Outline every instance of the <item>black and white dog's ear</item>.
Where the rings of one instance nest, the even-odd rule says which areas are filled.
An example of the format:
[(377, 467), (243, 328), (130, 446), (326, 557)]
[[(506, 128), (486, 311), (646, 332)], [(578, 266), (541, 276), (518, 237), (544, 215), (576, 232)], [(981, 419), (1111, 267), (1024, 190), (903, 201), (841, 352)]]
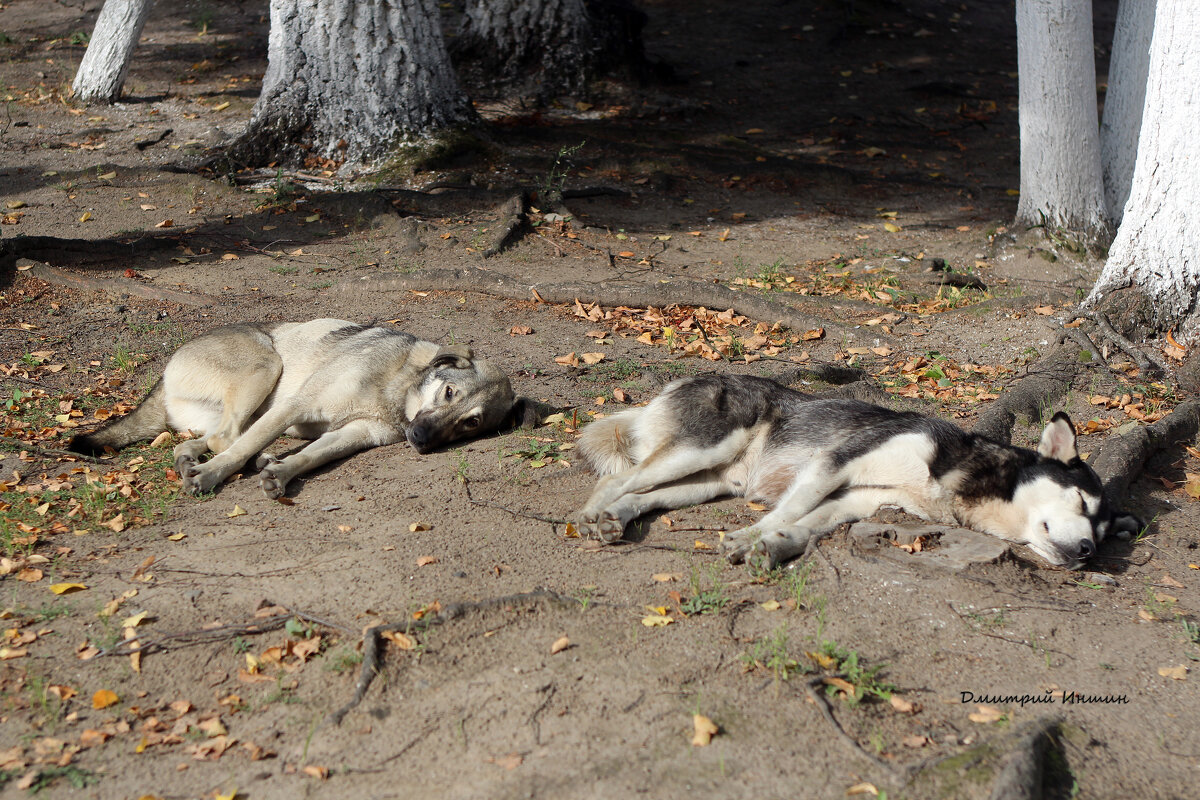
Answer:
[(533, 428), (541, 425), (544, 419), (550, 415), (560, 410), (554, 406), (529, 397), (517, 396), (509, 413), (509, 428)]
[(1044, 457), (1058, 460), (1064, 462), (1069, 462), (1078, 457), (1075, 430), (1072, 422), (1067, 414), (1063, 412), (1057, 412), (1044, 430), (1036, 452)]
[(435, 368), (448, 366), (463, 369), (470, 367), (473, 356), (473, 352), (470, 347), (463, 345), (451, 345), (441, 347), (433, 357), (430, 363), (430, 367)]

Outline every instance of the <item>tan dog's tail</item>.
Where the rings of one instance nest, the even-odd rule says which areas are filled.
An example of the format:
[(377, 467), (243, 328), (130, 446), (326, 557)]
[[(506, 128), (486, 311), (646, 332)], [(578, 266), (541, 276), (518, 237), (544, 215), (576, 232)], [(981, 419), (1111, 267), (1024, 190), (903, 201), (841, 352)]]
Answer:
[(635, 417), (642, 409), (636, 408), (626, 410), (613, 416), (594, 421), (585, 428), (579, 443), (579, 451), (582, 459), (598, 476), (620, 472), (633, 467), (636, 461), (632, 454), (634, 443), (633, 424)]
[(86, 454), (101, 454), (106, 447), (117, 449), (138, 441), (151, 438), (167, 429), (167, 417), (165, 403), (165, 392), (161, 378), (143, 400), (131, 413), (108, 422), (92, 433), (76, 435), (67, 446), (70, 450)]

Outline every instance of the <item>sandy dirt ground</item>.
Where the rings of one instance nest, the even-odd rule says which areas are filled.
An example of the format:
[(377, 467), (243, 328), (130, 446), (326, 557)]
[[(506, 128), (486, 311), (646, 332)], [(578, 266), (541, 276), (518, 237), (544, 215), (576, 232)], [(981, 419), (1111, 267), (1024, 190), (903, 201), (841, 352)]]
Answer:
[[(594, 482), (573, 460), (577, 430), (597, 414), (651, 398), (670, 379), (711, 370), (769, 376), (819, 394), (849, 391), (803, 370), (833, 364), (862, 371), (853, 391), (971, 425), (988, 405), (1039, 367), (1098, 273), (1099, 262), (1060, 237), (1011, 229), (1017, 179), (1015, 38), (1011, 7), (949, 3), (648, 3), (647, 52), (673, 69), (676, 81), (611, 86), (537, 111), (510, 98), (480, 97), (487, 147), (407, 179), (339, 173), (322, 164), (221, 177), (170, 168), (235, 134), (248, 117), (265, 67), (266, 3), (159, 3), (149, 20), (120, 105), (85, 109), (64, 98), (100, 3), (0, 1), (0, 246), (0, 325), (2, 564), (0, 585), (0, 793), (6, 796), (214, 798), (983, 797), (1030, 751), (1041, 755), (1040, 797), (1190, 797), (1200, 768), (1196, 609), (1200, 606), (1195, 441), (1167, 448), (1132, 486), (1128, 506), (1152, 524), (1136, 541), (1107, 543), (1083, 572), (1051, 568), (1023, 547), (1006, 547), (962, 569), (944, 566), (938, 533), (903, 548), (905, 520), (896, 539), (837, 530), (809, 560), (763, 576), (723, 562), (719, 534), (751, 523), (762, 510), (733, 499), (641, 520), (613, 547), (573, 538), (565, 522)], [(71, 435), (135, 404), (179, 344), (220, 323), (324, 317), (388, 323), (439, 343), (464, 343), (507, 369), (518, 392), (566, 410), (560, 421), (419, 456), (405, 444), (364, 452), (294, 482), (285, 504), (265, 498), (249, 469), (205, 498), (178, 496), (166, 443), (87, 462), (59, 453)], [(1045, 405), (1073, 414), (1083, 451), (1168, 413), (1185, 396), (1111, 352), (1108, 368), (1083, 355), (1071, 390)], [(701, 286), (722, 286), (790, 310), (803, 325), (687, 305)], [(514, 286), (592, 284), (637, 300), (604, 303), (491, 290), (501, 277)], [(329, 716), (351, 700), (362, 668), (364, 629), (389, 624), (377, 677), (338, 725)], [(485, 259), (509, 196), (529, 192), (528, 221), (500, 254)], [(937, 286), (934, 263), (979, 281), (974, 288)], [(1013, 442), (1036, 443), (1041, 421), (1020, 420)], [(692, 743), (698, 715), (717, 728), (706, 746)], [(1097, 9), (1098, 42), (1110, 35), (1112, 7)], [(560, 188), (566, 208), (538, 206)]]

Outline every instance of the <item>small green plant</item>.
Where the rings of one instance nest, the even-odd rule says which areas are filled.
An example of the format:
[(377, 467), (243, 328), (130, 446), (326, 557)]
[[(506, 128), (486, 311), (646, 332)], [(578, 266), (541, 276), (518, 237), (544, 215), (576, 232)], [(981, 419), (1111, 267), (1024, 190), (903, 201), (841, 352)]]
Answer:
[(356, 669), (361, 663), (363, 658), (362, 654), (347, 646), (343, 646), (329, 655), (325, 664), (325, 669), (339, 675)]
[(72, 765), (65, 766), (49, 766), (41, 768), (28, 788), (29, 794), (36, 794), (49, 787), (56, 781), (61, 778), (68, 780), (75, 789), (83, 789), (100, 781), (99, 776), (88, 770)]
[(546, 174), (538, 184), (538, 198), (544, 207), (556, 205), (561, 202), (566, 179), (570, 170), (574, 164), (574, 157), (586, 144), (586, 140), (582, 140), (578, 145), (561, 147)]
[(706, 589), (699, 570), (696, 566), (692, 567), (689, 583), (690, 596), (680, 604), (681, 611), (687, 615), (697, 615), (718, 613), (730, 601), (725, 592), (725, 586), (720, 582), (718, 574), (720, 569), (719, 565), (714, 565), (708, 572), (708, 585)]
[[(464, 451), (461, 447), (451, 457), (455, 480), (462, 485), (466, 485), (468, 481), (468, 477), (469, 463)], [(457, 460), (454, 459), (454, 455), (457, 455)]]
[(805, 672), (806, 668), (795, 659), (791, 658), (788, 652), (788, 634), (785, 626), (781, 626), (768, 637), (757, 641), (741, 657), (745, 670), (764, 669), (770, 672), (777, 681), (786, 681), (791, 675)]
[(8, 411), (20, 411), (20, 402), (30, 396), (26, 393), (24, 393), (19, 389), (14, 389), (11, 396), (5, 400), (5, 406)]
[(309, 285), (308, 288), (314, 290), (320, 290), (332, 287), (335, 283), (332, 281), (323, 281), (315, 283)]
[(1179, 619), (1181, 626), (1184, 639), (1188, 648), (1186, 655), (1193, 660), (1200, 661), (1200, 625), (1191, 621), (1186, 617), (1180, 615)]
[(87, 47), (90, 41), (90, 34), (83, 31), (73, 31), (69, 37), (69, 44), (76, 46), (80, 46)]
[(251, 649), (250, 643), (240, 636), (238, 636), (233, 639), (232, 646), (235, 654), (241, 655), (247, 652)]
[(137, 364), (136, 358), (124, 345), (118, 344), (115, 349), (111, 358), (111, 363), (114, 368), (123, 372), (131, 372)]
[(281, 275), (291, 275), (297, 273), (298, 269), (297, 267), (277, 266), (273, 266), (268, 268), (270, 272)]
[(518, 457), (529, 462), (529, 467), (540, 468), (555, 461), (563, 460), (562, 443), (553, 440), (545, 441), (531, 436), (525, 446), (504, 451), (502, 455)]
[(1008, 624), (1005, 612), (1002, 610), (992, 610), (990, 614), (983, 611), (975, 612), (968, 612), (965, 616), (976, 630), (987, 631), (1001, 628)]
[(295, 639), (311, 639), (316, 632), (312, 624), (297, 617), (294, 617), (287, 620), (283, 628), (290, 638)]
[(594, 585), (581, 587), (574, 598), (581, 604), (581, 610), (586, 611), (590, 606), (598, 587)]
[[(865, 667), (860, 663), (860, 656), (855, 649), (844, 649), (834, 642), (827, 641), (822, 644), (821, 653), (834, 661), (834, 670), (842, 675), (845, 681), (853, 686), (853, 692), (845, 692), (847, 703), (852, 707), (871, 697), (882, 700), (888, 700), (897, 687), (880, 679), (879, 674), (887, 665), (882, 664)], [(844, 689), (831, 685), (827, 687), (827, 694), (833, 696)]]
[(50, 682), (45, 676), (34, 674), (29, 674), (26, 680), (25, 685), (30, 697), (30, 705), (38, 710), (40, 714), (38, 725), (46, 728), (50, 731), (54, 731), (62, 718), (64, 709), (64, 704), (61, 698), (50, 691)]

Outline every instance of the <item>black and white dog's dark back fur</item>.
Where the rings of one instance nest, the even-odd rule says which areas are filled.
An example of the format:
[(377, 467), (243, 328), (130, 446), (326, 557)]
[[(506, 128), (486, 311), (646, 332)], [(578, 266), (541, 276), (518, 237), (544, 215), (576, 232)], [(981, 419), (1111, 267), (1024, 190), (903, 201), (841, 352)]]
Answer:
[(726, 535), (721, 546), (729, 559), (770, 567), (798, 555), (840, 523), (869, 516), (882, 506), (890, 504), (934, 521), (964, 525), (1025, 545), (1053, 564), (1077, 568), (1106, 534), (1134, 532), (1141, 525), (1134, 517), (1111, 510), (1098, 477), (1077, 455), (1074, 428), (1065, 414), (1058, 413), (1044, 431), (1037, 451), (996, 443), (939, 419), (891, 410), (853, 400), (815, 399), (766, 379), (744, 376), (706, 375), (675, 381), (645, 407), (630, 409), (590, 424), (581, 438), (580, 453), (602, 478), (575, 521), (582, 534), (613, 542), (621, 537), (628, 522), (649, 511), (695, 504), (726, 495), (741, 495), (774, 507), (755, 525)]

